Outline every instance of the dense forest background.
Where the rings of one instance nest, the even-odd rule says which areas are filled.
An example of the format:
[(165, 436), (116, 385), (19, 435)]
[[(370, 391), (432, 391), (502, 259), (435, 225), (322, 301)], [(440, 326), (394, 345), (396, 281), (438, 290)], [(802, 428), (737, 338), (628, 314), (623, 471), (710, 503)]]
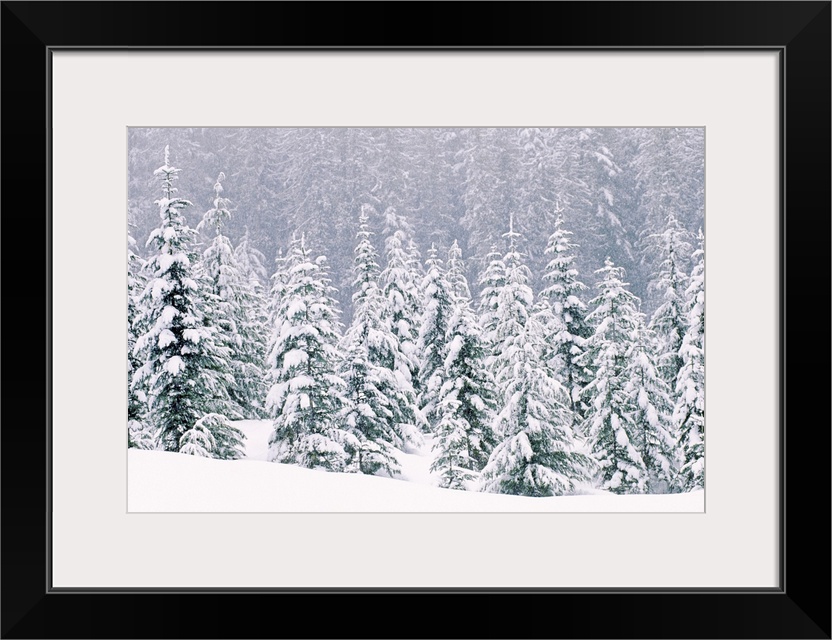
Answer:
[[(503, 254), (511, 216), (530, 270), (533, 289), (538, 290), (547, 260), (543, 252), (559, 211), (576, 245), (576, 265), (582, 280), (594, 290), (606, 257), (625, 269), (626, 279), (648, 317), (661, 302), (660, 292), (649, 285), (657, 279), (659, 252), (656, 243), (671, 213), (689, 235), (691, 245), (704, 222), (704, 128), (129, 128), (128, 213), (139, 255), (146, 251), (145, 240), (158, 223), (159, 180), (153, 175), (168, 144), (173, 162), (179, 167), (178, 195), (191, 201), (189, 225), (195, 226), (216, 197), (212, 188), (220, 171), (225, 173), (224, 189), (233, 213), (223, 230), (236, 246), (248, 229), (251, 244), (265, 254), (267, 271), (288, 249), (293, 232), (304, 233), (315, 252), (326, 255), (346, 323), (352, 314), (352, 266), (361, 210), (370, 212), (369, 228), (382, 239), (403, 226), (425, 256), (433, 242), (443, 256), (456, 239), (461, 247), (473, 292), (492, 248)], [(689, 273), (690, 262), (680, 266)]]

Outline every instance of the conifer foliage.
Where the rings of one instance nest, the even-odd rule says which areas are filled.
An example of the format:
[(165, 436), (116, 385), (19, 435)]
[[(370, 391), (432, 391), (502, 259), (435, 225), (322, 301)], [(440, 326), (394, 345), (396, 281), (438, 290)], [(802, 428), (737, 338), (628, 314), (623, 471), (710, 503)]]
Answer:
[(424, 302), (424, 311), (417, 344), (420, 366), (420, 377), (419, 386), (420, 390), (419, 405), (429, 424), (433, 427), (439, 419), (437, 411), (439, 396), (444, 380), (444, 366), (448, 326), (453, 308), (453, 299), (442, 260), (438, 256), (438, 249), (432, 244), (426, 263), (426, 274), (422, 282), (422, 294)]
[(391, 475), (398, 473), (398, 466), (391, 448), (402, 448), (422, 441), (417, 428), (418, 414), (415, 394), (402, 366), (405, 361), (397, 335), (392, 330), (389, 312), (384, 295), (379, 286), (380, 269), (368, 226), (366, 212), (362, 211), (354, 261), (353, 303), (354, 311), (353, 321), (343, 340), (344, 361), (343, 374), (347, 387), (347, 397), (350, 404), (346, 420), (347, 428), (357, 436), (361, 444), (358, 454), (358, 471), (370, 474), (383, 471)]
[(260, 300), (256, 294), (251, 274), (244, 272), (230, 241), (222, 232), (224, 223), (231, 219), (230, 201), (222, 195), (224, 191), (222, 183), (226, 175), (221, 172), (214, 185), (213, 207), (205, 213), (196, 231), (204, 229), (215, 234), (213, 241), (205, 251), (199, 266), (199, 273), (205, 282), (207, 307), (217, 330), (217, 339), (227, 347), (229, 354), (229, 366), (234, 382), (227, 388), (235, 407), (235, 412), (239, 417), (258, 418), (262, 415), (262, 399), (265, 395), (264, 376), (261, 366), (264, 359), (263, 327), (259, 313)]
[(440, 475), (441, 486), (464, 489), (466, 481), (473, 480), (486, 463), (496, 441), (491, 425), (496, 407), (496, 392), (494, 382), (486, 363), (487, 352), (482, 337), (482, 332), (471, 306), (471, 299), (458, 246), (455, 242), (449, 253), (449, 273), (454, 295), (453, 308), (445, 338), (447, 347), (441, 374), (442, 384), (439, 390), (435, 412), (438, 421), (435, 427), (434, 458), (431, 470)]
[(498, 251), (496, 245), (492, 247), (486, 259), (487, 265), (480, 277), (478, 283), (480, 288), (478, 312), (480, 325), (483, 331), (483, 338), (488, 354), (488, 360), (489, 368), (498, 348), (498, 341), (496, 335), (496, 328), (499, 293), (506, 282), (506, 269), (503, 260), (503, 254)]
[(133, 378), (142, 364), (135, 352), (135, 344), (141, 329), (137, 321), (139, 314), (137, 299), (145, 287), (144, 261), (135, 253), (136, 241), (132, 236), (128, 235), (128, 379), (128, 447), (144, 449), (152, 449), (155, 445), (153, 438), (153, 432), (146, 421), (146, 410), (147, 398), (143, 384), (133, 384)]
[(419, 330), (421, 297), (419, 288), (420, 278), (411, 268), (409, 251), (405, 248), (406, 242), (405, 232), (398, 228), (386, 241), (386, 265), (379, 277), (379, 284), (383, 291), (386, 306), (384, 314), (397, 346), (394, 365), (397, 374), (404, 377), (403, 383), (409, 384), (411, 388), (409, 392), (415, 396), (416, 392), (414, 387), (419, 375), (419, 363), (416, 348)]
[(541, 497), (571, 493), (586, 475), (590, 461), (584, 454), (572, 431), (568, 396), (564, 388), (554, 377), (540, 355), (545, 332), (535, 318), (530, 318), (513, 341), (508, 346), (507, 361), (511, 363), (503, 371), (506, 401), (496, 420), (496, 432), (504, 437), (492, 453), (482, 473), (481, 490), (489, 492)]
[(692, 249), (686, 239), (687, 233), (672, 213), (667, 216), (666, 227), (662, 233), (650, 236), (662, 259), (656, 281), (651, 284), (651, 289), (657, 293), (661, 301), (660, 305), (653, 314), (650, 326), (657, 336), (658, 362), (663, 379), (672, 387), (683, 364), (683, 359), (680, 352), (688, 321), (685, 300), (688, 277), (684, 271)]
[(493, 322), (492, 338), (495, 351), (491, 364), (493, 375), (498, 386), (504, 393), (503, 401), (509, 399), (508, 385), (514, 374), (515, 359), (522, 350), (514, 347), (514, 343), (525, 338), (525, 326), (531, 314), (534, 303), (534, 294), (529, 284), (531, 277), (530, 271), (523, 261), (518, 244), (521, 235), (514, 231), (514, 219), (512, 215), (510, 222), (510, 231), (504, 234), (509, 243), (509, 249), (503, 260), (505, 267), (505, 284), (496, 291), (496, 306)]
[[(192, 203), (176, 196), (174, 184), (179, 170), (170, 165), (169, 150), (165, 147), (165, 164), (154, 172), (162, 181), (163, 197), (156, 201), (162, 224), (151, 233), (147, 244), (156, 251), (147, 261), (148, 281), (138, 301), (139, 310), (136, 322), (147, 330), (136, 341), (134, 353), (143, 362), (133, 377), (133, 385), (145, 385), (148, 397), (148, 419), (155, 429), (158, 446), (167, 451), (180, 451), (224, 459), (242, 456), (243, 434), (228, 422), (200, 421), (209, 414), (233, 415), (233, 407), (226, 388), (234, 382), (228, 367), (229, 349), (216, 339), (217, 329), (209, 324), (204, 309), (204, 299), (192, 272), (196, 257), (192, 247), (195, 231), (187, 225), (183, 212)], [(212, 427), (219, 429), (212, 439), (196, 434)]]
[[(703, 136), (699, 130), (489, 129), (334, 129), (228, 130), (164, 131), (173, 140), (188, 141), (187, 158), (198, 170), (180, 175), (165, 146), (164, 164), (153, 172), (163, 192), (156, 202), (145, 187), (153, 168), (143, 152), (164, 145), (157, 130), (131, 131), (131, 164), (148, 163), (130, 179), (128, 254), (128, 446), (226, 460), (244, 457), (242, 419), (272, 422), (266, 460), (326, 471), (410, 477), (412, 456), (424, 457), (423, 474), (440, 487), (540, 497), (600, 490), (622, 494), (696, 491), (704, 486), (704, 245), (694, 252), (688, 241), (701, 221)], [(187, 224), (194, 205), (178, 195), (177, 185), (197, 194), (213, 183), (209, 205), (195, 229)], [(584, 281), (598, 293), (588, 304)], [(227, 179), (219, 166), (239, 167)], [(277, 266), (269, 282), (267, 259)]]
[(688, 326), (680, 349), (680, 353), (683, 363), (678, 375), (675, 388), (676, 402), (673, 415), (673, 420), (677, 431), (682, 459), (680, 472), (677, 481), (680, 490), (687, 491), (704, 487), (704, 440), (705, 436), (704, 413), (704, 238), (700, 230), (699, 235), (699, 248), (692, 254), (695, 263), (686, 292), (688, 313)]
[(660, 375), (655, 356), (655, 337), (644, 325), (643, 318), (639, 315), (635, 334), (627, 355), (626, 389), (635, 425), (634, 443), (644, 462), (646, 474), (644, 488), (646, 493), (667, 493), (671, 488), (676, 465), (675, 456), (676, 446), (671, 422), (673, 407), (671, 390)]
[(546, 329), (550, 337), (550, 349), (553, 354), (551, 365), (556, 376), (565, 387), (569, 396), (569, 405), (573, 412), (583, 416), (585, 408), (580, 401), (581, 390), (589, 382), (590, 374), (580, 362), (586, 340), (593, 332), (586, 320), (587, 309), (580, 296), (587, 287), (578, 280), (578, 272), (574, 265), (574, 252), (577, 247), (569, 241), (572, 233), (563, 228), (564, 218), (558, 210), (554, 231), (550, 236), (544, 253), (549, 259), (543, 278), (544, 288), (539, 295), (548, 302), (551, 313)]
[(274, 428), (270, 437), (268, 457), (270, 461), (296, 464), (306, 467), (337, 471), (345, 470), (349, 463), (351, 450), (356, 446), (355, 439), (341, 429), (339, 421), (343, 406), (344, 382), (336, 370), (340, 359), (338, 350), (339, 330), (338, 312), (324, 257), (314, 259), (303, 235), (292, 245), (290, 254), (283, 264), (283, 271), (277, 277), (282, 295), (275, 303), (274, 322), (267, 361), (270, 386), (265, 407), (273, 420)]
[(601, 488), (617, 493), (640, 493), (644, 490), (647, 476), (644, 460), (636, 447), (638, 427), (635, 420), (631, 394), (628, 382), (628, 354), (631, 350), (638, 331), (637, 297), (627, 290), (622, 268), (616, 267), (608, 257), (599, 273), (604, 277), (598, 285), (601, 293), (589, 303), (596, 306), (586, 319), (595, 323), (595, 332), (586, 342), (585, 358), (590, 364), (596, 376), (585, 386), (584, 393), (589, 407), (583, 425), (583, 431), (589, 438), (592, 456), (598, 468), (598, 482)]
[(492, 361), (492, 368), (498, 389), (500, 410), (494, 423), (494, 431), (501, 441), (492, 452), (482, 474), (480, 487), (483, 491), (532, 496), (560, 495), (573, 491), (577, 483), (585, 474), (588, 460), (580, 450), (580, 443), (574, 438), (569, 396), (562, 384), (556, 379), (544, 355), (548, 351), (546, 329), (536, 306), (530, 284), (530, 271), (523, 261), (519, 246), (520, 234), (514, 230), (514, 220), (512, 215), (508, 234), (509, 250), (503, 260), (505, 267), (505, 283), (497, 290), (493, 332), (496, 351)]

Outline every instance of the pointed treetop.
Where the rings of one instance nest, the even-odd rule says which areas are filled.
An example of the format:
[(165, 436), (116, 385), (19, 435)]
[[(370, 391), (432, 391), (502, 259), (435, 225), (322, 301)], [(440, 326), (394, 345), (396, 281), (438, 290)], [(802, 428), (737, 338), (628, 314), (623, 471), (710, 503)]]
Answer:
[[(609, 256), (606, 256), (604, 264), (605, 264), (604, 268), (597, 270), (596, 273), (604, 271), (610, 271), (615, 268), (615, 267), (614, 263)], [(623, 269), (619, 268), (620, 269), (623, 271)]]
[(465, 266), (462, 257), (462, 252), (456, 239), (453, 244), (449, 250), (447, 264), (449, 284), (453, 293), (460, 298), (466, 300), (470, 299), (470, 292), (465, 274)]
[(367, 212), (370, 207), (364, 203), (361, 207), (359, 218), (359, 224), (362, 231), (365, 231), (366, 229), (369, 218), (369, 216)]
[(554, 210), (555, 216), (555, 230), (556, 232), (560, 231), (564, 222), (564, 209), (560, 203), (560, 199), (558, 196), (555, 206)]
[(178, 179), (177, 174), (180, 170), (170, 166), (170, 156), (169, 145), (166, 145), (164, 151), (164, 165), (154, 171), (154, 175), (162, 176), (163, 184), (163, 192), (166, 199), (170, 200), (177, 189), (173, 187), (173, 180)]
[(229, 209), (230, 200), (220, 196), (224, 190), (221, 183), (226, 177), (224, 173), (220, 172), (213, 188), (214, 190), (213, 208), (207, 211), (196, 228), (201, 231), (205, 226), (213, 226), (216, 236), (220, 236), (222, 224), (231, 217), (231, 212)]
[(522, 235), (519, 233), (514, 231), (514, 214), (512, 211), (510, 214), (510, 223), (509, 232), (502, 235), (504, 238), (508, 238), (509, 242), (509, 253), (515, 253), (516, 249), (516, 238), (518, 238)]

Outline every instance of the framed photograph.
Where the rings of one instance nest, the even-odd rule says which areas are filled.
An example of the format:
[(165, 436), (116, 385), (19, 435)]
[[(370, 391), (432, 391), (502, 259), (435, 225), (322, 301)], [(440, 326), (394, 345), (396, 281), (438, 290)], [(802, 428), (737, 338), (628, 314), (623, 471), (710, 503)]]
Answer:
[(128, 132), (128, 503), (128, 513), (505, 513), (704, 512), (704, 277), (705, 127), (213, 127), (129, 127)]
[[(829, 324), (830, 8), (829, 2), (486, 4), (457, 25), (427, 4), (408, 18), (419, 37), (392, 42), (382, 25), (396, 16), (388, 6), (235, 3), (191, 4), (3, 2), (4, 334), (2, 636), (10, 637), (252, 637), (265, 633), (348, 636), (358, 603), (394, 597), (432, 609), (408, 623), (408, 633), (431, 637), (440, 614), (459, 610), (461, 595), (499, 605), (507, 614), (451, 624), (443, 635), (614, 637), (830, 637), (829, 490), (828, 367), (816, 367), (817, 353), (829, 353)], [(311, 629), (269, 612), (302, 599), (333, 613)], [(683, 326), (674, 335), (663, 322), (677, 293)], [(192, 370), (204, 365), (186, 387), (207, 390), (189, 395), (167, 380)], [(176, 612), (211, 609), (228, 615), (130, 615), (164, 608)], [(570, 613), (514, 616), (511, 604)], [(359, 636), (396, 635), (396, 630), (365, 628)], [(266, 19), (266, 7), (282, 13), (280, 24)], [(134, 239), (125, 273), (125, 234)], [(574, 329), (585, 308), (587, 330)], [(130, 342), (126, 377), (124, 325)]]

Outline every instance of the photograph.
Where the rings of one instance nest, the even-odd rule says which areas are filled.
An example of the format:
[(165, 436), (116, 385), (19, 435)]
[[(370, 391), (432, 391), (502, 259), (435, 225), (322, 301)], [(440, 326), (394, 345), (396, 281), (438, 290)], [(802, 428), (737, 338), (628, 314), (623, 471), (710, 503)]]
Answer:
[(433, 128), (128, 128), (127, 385), (128, 512), (703, 512), (705, 503), (704, 295), (705, 127)]

